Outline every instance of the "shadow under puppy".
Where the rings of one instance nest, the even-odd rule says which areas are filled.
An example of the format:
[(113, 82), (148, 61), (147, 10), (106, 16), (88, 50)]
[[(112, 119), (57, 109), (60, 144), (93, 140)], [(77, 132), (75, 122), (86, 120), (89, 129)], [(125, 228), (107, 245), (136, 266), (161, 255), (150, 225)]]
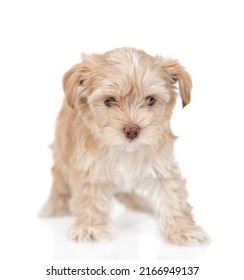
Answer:
[[(94, 240), (101, 241), (111, 239), (114, 231), (108, 223), (110, 207), (112, 197), (116, 196), (130, 207), (142, 209), (147, 208), (153, 210), (158, 219), (161, 233), (167, 240), (175, 244), (182, 244), (203, 243), (208, 241), (208, 236), (200, 226), (196, 225), (191, 212), (191, 207), (187, 201), (187, 193), (184, 180), (174, 156), (174, 142), (176, 138), (171, 131), (170, 124), (171, 115), (176, 102), (177, 93), (174, 86), (178, 81), (183, 107), (189, 103), (192, 85), (190, 76), (181, 64), (176, 60), (159, 56), (151, 56), (142, 51), (131, 48), (120, 48), (101, 54), (82, 55), (82, 62), (73, 66), (63, 77), (63, 85), (65, 96), (62, 108), (58, 116), (53, 151), (54, 160), (52, 189), (48, 200), (40, 213), (44, 216), (58, 216), (72, 213), (77, 219), (70, 232), (73, 239), (80, 241)], [(145, 195), (141, 198), (140, 193)]]

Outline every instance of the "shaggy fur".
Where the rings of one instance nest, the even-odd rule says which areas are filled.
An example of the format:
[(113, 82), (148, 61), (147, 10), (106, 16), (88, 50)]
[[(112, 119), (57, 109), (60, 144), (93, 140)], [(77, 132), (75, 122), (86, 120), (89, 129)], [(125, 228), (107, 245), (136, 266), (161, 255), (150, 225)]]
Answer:
[(174, 156), (174, 142), (176, 138), (171, 131), (170, 124), (171, 115), (176, 102), (177, 93), (174, 86), (178, 82), (183, 107), (189, 103), (192, 85), (190, 75), (177, 60), (158, 56), (153, 57), (142, 51), (131, 48), (120, 48), (102, 54), (82, 55), (82, 62), (73, 66), (63, 77), (63, 86), (65, 94), (65, 99), (57, 120), (55, 141), (53, 147), (54, 166), (52, 170), (53, 174), (53, 184), (50, 196), (42, 211), (44, 216), (57, 216), (71, 213), (76, 216), (76, 221), (71, 230), (71, 237), (76, 240), (83, 241), (93, 240), (100, 241), (108, 240), (115, 234), (109, 223), (109, 216), (111, 197), (116, 196), (128, 206), (143, 210), (152, 210), (158, 218), (161, 233), (167, 240), (175, 244), (203, 243), (208, 241), (208, 236), (201, 227), (196, 225), (192, 216), (191, 207), (187, 201), (187, 193), (184, 180), (181, 174)]

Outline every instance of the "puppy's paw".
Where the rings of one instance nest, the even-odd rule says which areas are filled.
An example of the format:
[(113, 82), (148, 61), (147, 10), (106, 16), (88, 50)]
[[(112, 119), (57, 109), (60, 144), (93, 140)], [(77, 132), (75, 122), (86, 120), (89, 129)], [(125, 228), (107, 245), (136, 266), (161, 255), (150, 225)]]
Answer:
[(177, 245), (188, 245), (201, 244), (205, 244), (209, 243), (210, 239), (206, 232), (204, 231), (202, 227), (194, 225), (190, 227), (188, 226), (185, 228), (181, 228), (179, 227), (171, 229), (169, 233), (167, 234), (166, 239), (170, 242)]
[(66, 200), (55, 200), (57, 201), (48, 200), (43, 206), (40, 212), (39, 213), (39, 217), (54, 217), (70, 215), (71, 214), (68, 203)]
[(69, 233), (70, 238), (79, 242), (85, 242), (92, 241), (101, 242), (105, 242), (110, 240), (113, 239), (114, 235), (115, 235), (115, 231), (111, 226), (105, 225), (93, 225), (91, 226), (79, 224), (74, 224)]

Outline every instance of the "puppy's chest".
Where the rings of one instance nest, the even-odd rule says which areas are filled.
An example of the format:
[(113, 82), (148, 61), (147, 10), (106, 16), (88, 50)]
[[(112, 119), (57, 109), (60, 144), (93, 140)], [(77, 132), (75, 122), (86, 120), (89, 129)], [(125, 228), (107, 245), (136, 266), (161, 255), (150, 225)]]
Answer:
[(147, 161), (142, 157), (136, 157), (132, 155), (128, 155), (124, 154), (126, 155), (121, 155), (113, 158), (108, 156), (104, 161), (102, 160), (97, 162), (98, 165), (102, 166), (101, 171), (99, 174), (99, 179), (105, 183), (111, 183), (116, 186), (117, 191), (129, 192), (138, 188), (142, 188), (144, 184), (148, 183), (151, 179), (156, 178), (156, 173), (153, 168), (151, 162)]

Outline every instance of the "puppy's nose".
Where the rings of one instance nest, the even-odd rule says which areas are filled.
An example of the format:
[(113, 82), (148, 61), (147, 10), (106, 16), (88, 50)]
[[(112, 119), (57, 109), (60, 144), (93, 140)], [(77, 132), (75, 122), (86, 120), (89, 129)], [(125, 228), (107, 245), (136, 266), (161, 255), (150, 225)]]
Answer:
[(132, 140), (133, 139), (137, 137), (140, 131), (140, 130), (139, 126), (131, 123), (129, 123), (124, 129), (124, 131), (126, 135), (126, 137), (127, 137)]

